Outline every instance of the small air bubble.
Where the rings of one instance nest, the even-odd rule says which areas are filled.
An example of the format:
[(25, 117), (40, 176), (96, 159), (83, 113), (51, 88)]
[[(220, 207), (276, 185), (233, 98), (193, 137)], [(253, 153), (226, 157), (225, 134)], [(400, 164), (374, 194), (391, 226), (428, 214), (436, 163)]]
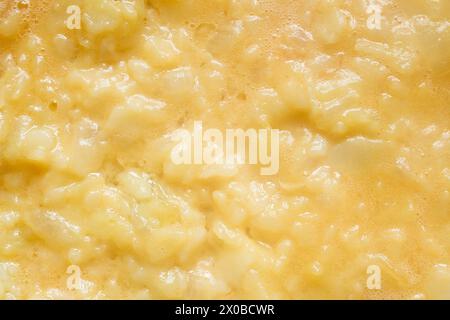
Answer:
[(29, 0), (19, 0), (17, 4), (17, 8), (20, 10), (25, 10), (29, 8), (30, 4)]
[(57, 110), (58, 106), (57, 102), (56, 101), (52, 101), (49, 105), (49, 109), (54, 112), (55, 111)]

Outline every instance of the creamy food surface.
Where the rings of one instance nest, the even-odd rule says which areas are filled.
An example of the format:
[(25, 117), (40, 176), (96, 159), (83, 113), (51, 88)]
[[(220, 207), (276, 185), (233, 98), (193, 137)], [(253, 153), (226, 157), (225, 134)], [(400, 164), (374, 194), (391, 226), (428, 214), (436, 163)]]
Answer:
[[(0, 298), (5, 299), (430, 299), (450, 299), (450, 0), (128, 0), (39, 0), (0, 1)], [(280, 129), (280, 170), (274, 175), (261, 175), (258, 165), (175, 164), (171, 159), (172, 133), (181, 127), (190, 130), (197, 120), (207, 128)]]

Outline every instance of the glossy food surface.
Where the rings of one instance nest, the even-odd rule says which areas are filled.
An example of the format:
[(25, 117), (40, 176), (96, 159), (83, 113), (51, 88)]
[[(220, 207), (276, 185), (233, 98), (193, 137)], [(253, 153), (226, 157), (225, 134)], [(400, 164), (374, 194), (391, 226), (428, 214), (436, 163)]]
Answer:
[[(450, 1), (446, 0), (292, 0), (90, 0), (2, 1), (0, 8), (0, 298), (114, 298), (173, 299), (250, 298), (254, 299), (355, 298), (450, 298)], [(275, 128), (281, 130), (279, 173), (263, 177), (255, 165), (175, 165), (171, 160), (171, 133), (178, 128), (191, 128), (196, 120), (211, 128)], [(368, 288), (371, 267), (379, 268), (381, 289)]]

